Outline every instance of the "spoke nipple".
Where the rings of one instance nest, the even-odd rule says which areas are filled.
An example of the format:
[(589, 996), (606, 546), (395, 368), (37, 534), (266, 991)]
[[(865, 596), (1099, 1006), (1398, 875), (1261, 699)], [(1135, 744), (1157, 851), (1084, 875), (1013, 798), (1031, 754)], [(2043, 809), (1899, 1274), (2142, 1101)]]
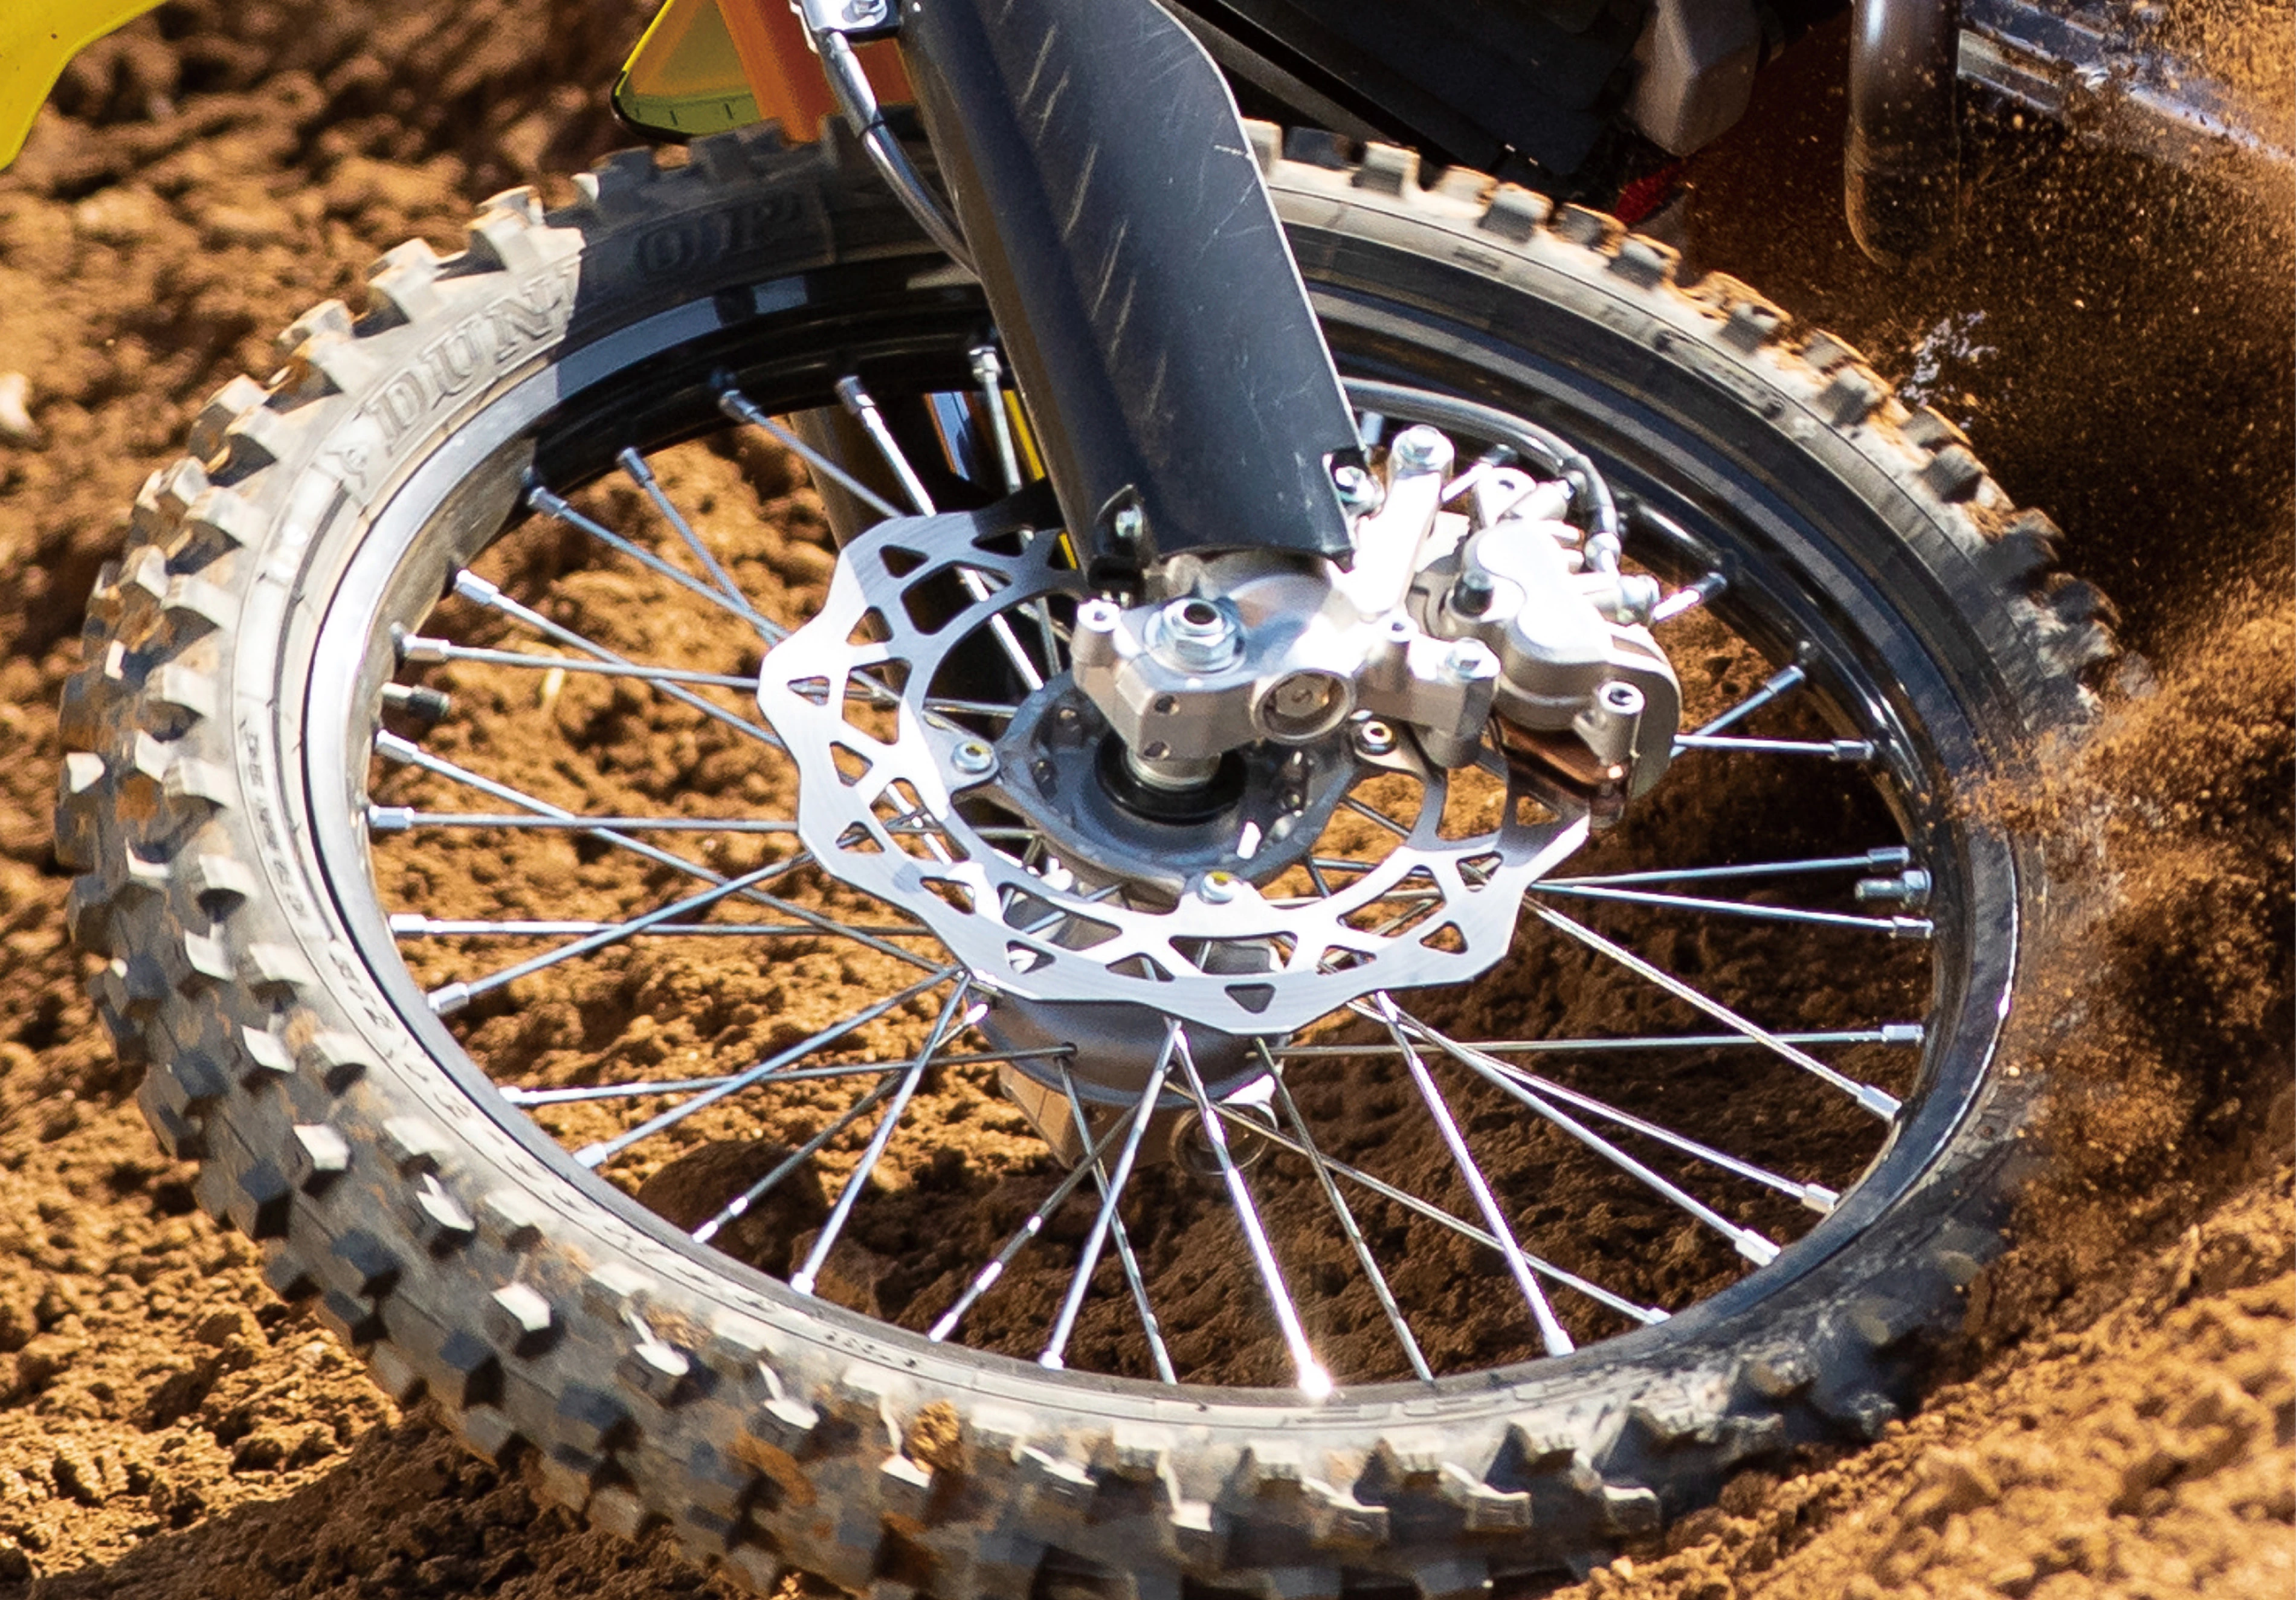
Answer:
[(1874, 759), (1875, 747), (1872, 741), (1840, 739), (1832, 742), (1830, 759), (1844, 763), (1861, 763)]
[(384, 686), (381, 696), (383, 705), (427, 722), (442, 721), (451, 708), (450, 699), (445, 692), (425, 687), (390, 684)]
[(369, 806), (367, 815), (368, 829), (371, 834), (398, 833), (409, 831), (413, 825), (413, 808)]
[(1855, 1099), (1862, 1108), (1886, 1119), (1894, 1120), (1901, 1109), (1901, 1103), (1895, 1097), (1872, 1085), (1860, 1085), (1857, 1090)]
[(1780, 1252), (1778, 1245), (1749, 1229), (1738, 1234), (1734, 1243), (1738, 1252), (1758, 1267), (1766, 1266), (1775, 1259)]
[(419, 934), (424, 931), (430, 920), (422, 915), (414, 913), (398, 913), (390, 915), (388, 924), (390, 931), (396, 936), (403, 936)]
[(418, 746), (399, 735), (383, 730), (376, 734), (373, 746), (376, 755), (385, 760), (398, 764), (415, 764), (420, 761), (422, 753)]
[(614, 1153), (610, 1145), (603, 1143), (594, 1143), (586, 1145), (575, 1152), (573, 1159), (585, 1168), (594, 1169), (603, 1163)]
[(810, 1296), (814, 1293), (816, 1279), (813, 1274), (801, 1272), (788, 1280), (789, 1288), (799, 1293)]
[(1866, 859), (1867, 866), (1879, 870), (1896, 870), (1905, 868), (1912, 861), (1912, 852), (1906, 846), (1876, 848), (1867, 850)]
[(1311, 1400), (1321, 1401), (1329, 1398), (1333, 1391), (1334, 1384), (1327, 1371), (1318, 1363), (1308, 1361), (1301, 1364), (1299, 1387), (1303, 1395)]
[(1837, 1191), (1815, 1182), (1804, 1185), (1801, 1194), (1801, 1202), (1806, 1208), (1822, 1215), (1830, 1214), (1839, 1203), (1841, 1196)]
[(492, 605), (502, 597), (498, 587), (465, 569), (456, 574), (454, 583), (454, 591), (457, 595), (478, 603)]
[(1890, 919), (1891, 938), (1923, 941), (1932, 939), (1934, 932), (1934, 924), (1930, 919), (1906, 916), (1897, 916)]
[(471, 992), (467, 984), (457, 981), (431, 991), (426, 998), (434, 1014), (442, 1017), (452, 1016), (467, 1007), (471, 997)]
[(1917, 1022), (1883, 1024), (1880, 1030), (1881, 1042), (1886, 1046), (1919, 1046), (1926, 1037), (1924, 1025)]
[(1064, 1360), (1060, 1355), (1048, 1351), (1039, 1356), (1037, 1364), (1044, 1369), (1055, 1372), (1064, 1370)]

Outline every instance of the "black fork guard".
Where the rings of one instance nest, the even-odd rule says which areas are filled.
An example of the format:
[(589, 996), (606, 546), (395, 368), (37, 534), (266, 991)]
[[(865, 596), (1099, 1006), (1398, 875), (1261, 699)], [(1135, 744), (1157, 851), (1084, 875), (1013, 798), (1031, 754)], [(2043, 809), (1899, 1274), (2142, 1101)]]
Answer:
[(1355, 423), (1226, 82), (1201, 44), (1152, 0), (908, 0), (900, 22), (901, 48), (923, 122), (1031, 417), (1067, 524), (1103, 562), (1135, 567), (1184, 551), (1259, 547), (1346, 559), (1352, 548), (1349, 518), (1332, 485), (1334, 464), (1359, 459)]

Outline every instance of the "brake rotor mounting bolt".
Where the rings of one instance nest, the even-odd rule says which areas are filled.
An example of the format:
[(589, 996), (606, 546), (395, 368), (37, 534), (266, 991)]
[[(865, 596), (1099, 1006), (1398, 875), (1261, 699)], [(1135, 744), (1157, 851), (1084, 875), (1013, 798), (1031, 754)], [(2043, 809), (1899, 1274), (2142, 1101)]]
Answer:
[(1456, 456), (1450, 439), (1439, 430), (1423, 424), (1406, 429), (1394, 439), (1390, 447), (1390, 459), (1393, 471), (1414, 475), (1447, 472)]
[(1199, 897), (1209, 904), (1225, 904), (1231, 902), (1235, 897), (1238, 881), (1234, 874), (1223, 870), (1215, 870), (1205, 874), (1199, 883)]
[(959, 773), (972, 776), (984, 775), (995, 770), (997, 765), (996, 752), (987, 742), (977, 739), (968, 739), (955, 745), (951, 757), (952, 764)]
[(849, 27), (872, 27), (879, 25), (886, 20), (888, 10), (887, 0), (848, 0), (843, 8), (843, 19)]
[(1354, 740), (1357, 751), (1365, 756), (1379, 757), (1392, 753), (1398, 746), (1398, 737), (1393, 727), (1386, 722), (1376, 719), (1369, 719), (1358, 725), (1355, 730)]

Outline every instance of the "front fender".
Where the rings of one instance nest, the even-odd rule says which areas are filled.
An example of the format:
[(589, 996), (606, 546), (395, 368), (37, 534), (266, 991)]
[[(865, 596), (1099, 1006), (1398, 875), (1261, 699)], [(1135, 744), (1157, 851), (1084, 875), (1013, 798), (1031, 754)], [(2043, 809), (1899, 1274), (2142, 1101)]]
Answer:
[(0, 7), (0, 168), (16, 157), (38, 111), (67, 63), (80, 49), (153, 8), (160, 0), (10, 0)]

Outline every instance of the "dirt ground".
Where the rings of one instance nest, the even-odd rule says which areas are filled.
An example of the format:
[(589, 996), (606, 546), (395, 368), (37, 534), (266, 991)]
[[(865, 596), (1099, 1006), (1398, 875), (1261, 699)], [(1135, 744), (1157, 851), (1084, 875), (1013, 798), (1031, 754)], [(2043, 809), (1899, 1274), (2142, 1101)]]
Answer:
[[(2280, 1594), (2296, 1583), (2291, 1049), (2291, 726), (2296, 726), (2296, 599), (2292, 598), (2296, 218), (2272, 206), (2005, 124), (1972, 144), (1969, 231), (1954, 259), (1890, 278), (1858, 258), (1839, 217), (1839, 30), (1774, 73), (1749, 124), (1692, 168), (1692, 253), (1848, 338), (1964, 425), (2001, 481), (2065, 526), (2069, 564), (2119, 600), (2123, 641), (2149, 662), (2153, 692), (2129, 699), (2029, 806), (2094, 898), (2020, 1022), (2019, 1054), (2053, 1072), (2048, 1167), (2027, 1196), (2018, 1248), (1976, 1284), (1964, 1341), (1927, 1406), (1867, 1451), (1735, 1482), (1722, 1505), (1590, 1579), (1591, 1593), (1662, 1597)], [(366, 261), (410, 234), (453, 246), (471, 201), (514, 183), (555, 179), (621, 143), (599, 93), (646, 8), (602, 0), (332, 8), (189, 0), (81, 58), (0, 192), (0, 370), (29, 378), (29, 429), (0, 426), (0, 1587), (41, 1596), (669, 1596), (713, 1587), (672, 1555), (586, 1532), (382, 1398), (313, 1321), (270, 1299), (250, 1248), (194, 1211), (183, 1172), (156, 1154), (80, 990), (46, 825), (56, 760), (53, 708), (97, 564), (117, 550), (136, 483), (175, 448), (196, 405), (232, 372), (270, 369), (269, 336), (313, 300), (356, 293)], [(2262, 86), (2296, 53), (2287, 7), (2171, 7)], [(982, 1096), (976, 1143), (1022, 1142), (1016, 1118)], [(506, 1028), (502, 1047), (545, 1062), (548, 1023)], [(778, 1005), (764, 992), (726, 1001), (741, 1038)], [(803, 497), (761, 496), (776, 517), (804, 519)], [(797, 588), (822, 576), (796, 561), (773, 578)]]

